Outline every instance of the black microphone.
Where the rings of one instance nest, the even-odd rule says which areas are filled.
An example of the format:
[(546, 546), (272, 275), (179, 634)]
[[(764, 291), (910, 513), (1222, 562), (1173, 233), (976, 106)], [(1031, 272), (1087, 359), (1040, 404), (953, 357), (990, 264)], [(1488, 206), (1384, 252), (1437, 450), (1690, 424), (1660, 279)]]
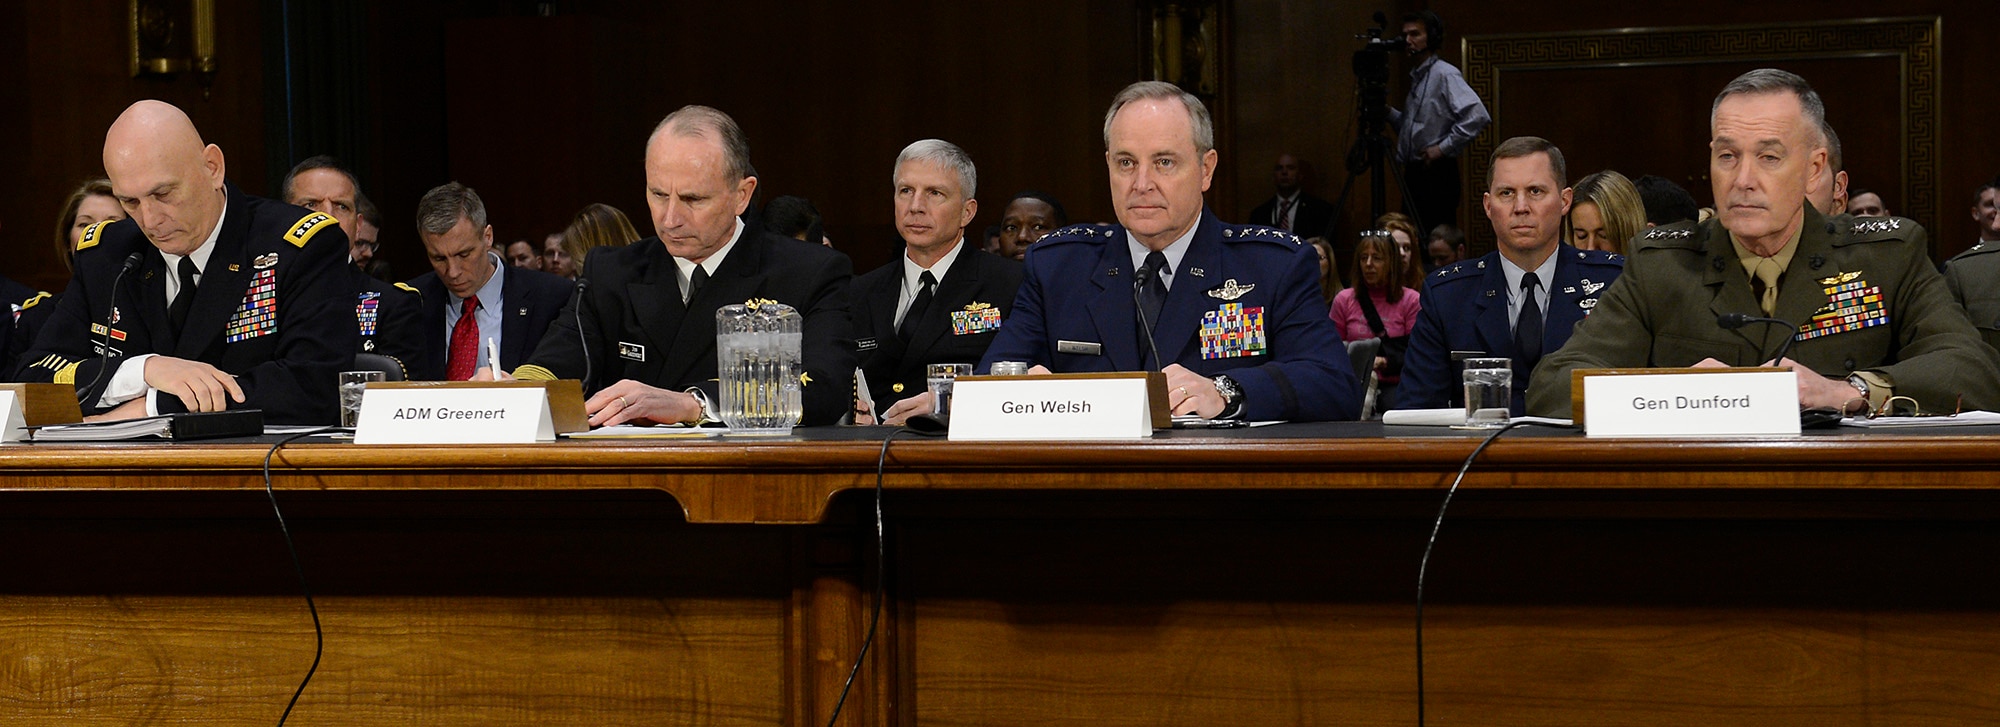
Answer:
[(114, 278), (109, 307), (105, 321), (105, 330), (100, 355), (100, 366), (89, 386), (76, 390), (79, 403), (83, 403), (83, 398), (101, 382), (108, 367), (108, 360), (111, 349), (111, 327), (114, 323), (113, 316), (116, 312), (117, 294), (125, 276), (135, 270), (142, 262), (142, 252), (135, 251), (128, 255), (123, 262), (119, 271)]
[(581, 382), (588, 396), (593, 366), (588, 344), (581, 318), (581, 308), (585, 303), (584, 297), (588, 287), (588, 280), (580, 275), (574, 283), (573, 302), (573, 315), (578, 333), (580, 347), (583, 352), (585, 367)]
[(1154, 339), (1154, 324), (1146, 317), (1145, 306), (1141, 297), (1144, 286), (1149, 278), (1157, 278), (1159, 271), (1142, 264), (1133, 286), (1133, 299), (1138, 317), (1145, 335), (1145, 342), (1150, 353), (1156, 369), (1163, 369), (1164, 365)]
[(1718, 326), (1727, 330), (1733, 330), (1741, 328), (1752, 323), (1783, 326), (1794, 333), (1782, 342), (1775, 355), (1761, 359), (1756, 363), (1760, 364), (1764, 361), (1781, 362), (1785, 355), (1796, 341), (1798, 336), (1797, 327), (1788, 321), (1776, 318), (1755, 316), (1733, 312), (1718, 315), (1717, 322)]

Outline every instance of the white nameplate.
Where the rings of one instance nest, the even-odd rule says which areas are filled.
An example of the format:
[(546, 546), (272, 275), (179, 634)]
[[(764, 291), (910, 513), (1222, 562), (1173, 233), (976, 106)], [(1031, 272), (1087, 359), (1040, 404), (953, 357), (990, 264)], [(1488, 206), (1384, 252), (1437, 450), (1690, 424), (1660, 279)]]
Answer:
[(1154, 433), (1147, 378), (1136, 376), (1123, 378), (1046, 378), (1042, 377), (959, 379), (954, 385), (949, 428), (949, 440), (1094, 440), (1148, 438)]
[(1796, 372), (1789, 371), (1592, 375), (1583, 378), (1585, 431), (1588, 436), (1635, 437), (1797, 436), (1800, 430)]
[(0, 442), (13, 443), (23, 441), (25, 437), (25, 415), (23, 409), (23, 399), (13, 391), (0, 390)]
[(488, 388), (460, 386), (446, 387), (381, 388), (371, 385), (365, 390), (354, 441), (358, 444), (497, 444), (551, 442), (556, 438), (546, 389), (539, 387), (505, 386)]

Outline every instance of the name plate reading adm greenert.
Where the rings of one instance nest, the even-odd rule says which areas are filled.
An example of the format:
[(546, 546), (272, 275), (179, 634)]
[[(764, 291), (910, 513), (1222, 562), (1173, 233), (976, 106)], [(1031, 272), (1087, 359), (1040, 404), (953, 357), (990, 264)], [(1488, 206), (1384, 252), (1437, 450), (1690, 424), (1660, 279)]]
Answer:
[(1154, 371), (1105, 373), (959, 377), (954, 384), (949, 429), (950, 440), (1094, 440), (1150, 438), (1155, 428), (1172, 425), (1166, 408), (1164, 375)]
[(1790, 370), (1759, 368), (1755, 369), (1677, 369), (1639, 373), (1595, 373), (1580, 370), (1585, 434), (1594, 437), (1662, 437), (1795, 436), (1800, 434), (1797, 374)]
[(402, 382), (370, 383), (364, 393), (354, 441), (358, 444), (497, 444), (551, 442), (559, 433), (588, 429), (576, 421), (583, 416), (578, 381), (552, 382)]

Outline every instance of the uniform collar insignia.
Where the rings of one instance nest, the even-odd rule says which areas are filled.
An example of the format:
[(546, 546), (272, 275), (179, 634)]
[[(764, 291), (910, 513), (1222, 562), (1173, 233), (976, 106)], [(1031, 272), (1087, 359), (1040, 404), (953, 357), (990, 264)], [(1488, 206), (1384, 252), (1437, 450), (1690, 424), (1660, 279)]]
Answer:
[(1203, 269), (1196, 267), (1191, 267), (1189, 270), (1189, 274), (1194, 277), (1205, 277), (1205, 272)]
[(1221, 286), (1206, 292), (1208, 296), (1227, 301), (1234, 301), (1251, 292), (1255, 288), (1255, 284), (1245, 285), (1240, 285), (1234, 278), (1226, 280)]

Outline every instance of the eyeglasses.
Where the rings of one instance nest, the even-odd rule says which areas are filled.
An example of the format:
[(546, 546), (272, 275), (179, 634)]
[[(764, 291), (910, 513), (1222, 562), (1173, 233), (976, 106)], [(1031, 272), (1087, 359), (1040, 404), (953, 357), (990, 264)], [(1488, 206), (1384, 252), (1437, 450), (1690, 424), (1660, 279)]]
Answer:
[[(1956, 398), (1953, 410), (1948, 414), (1937, 412), (1925, 413), (1917, 401), (1909, 396), (1893, 396), (1885, 400), (1880, 407), (1865, 412), (1865, 417), (1869, 419), (1884, 417), (1906, 417), (1910, 418), (1939, 417), (1949, 418), (1958, 416), (1963, 410), (1963, 395)], [(1899, 402), (1907, 405), (1907, 411), (1898, 407)]]

